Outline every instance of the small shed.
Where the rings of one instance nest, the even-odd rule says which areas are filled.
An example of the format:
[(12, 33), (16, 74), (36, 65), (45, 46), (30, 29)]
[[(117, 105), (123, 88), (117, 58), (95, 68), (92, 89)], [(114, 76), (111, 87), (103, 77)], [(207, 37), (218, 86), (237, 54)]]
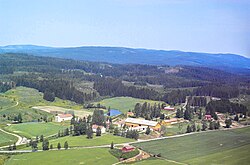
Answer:
[(134, 148), (136, 147), (130, 146), (124, 146), (121, 150), (123, 151), (121, 152), (127, 153), (125, 152), (130, 152), (136, 149)]

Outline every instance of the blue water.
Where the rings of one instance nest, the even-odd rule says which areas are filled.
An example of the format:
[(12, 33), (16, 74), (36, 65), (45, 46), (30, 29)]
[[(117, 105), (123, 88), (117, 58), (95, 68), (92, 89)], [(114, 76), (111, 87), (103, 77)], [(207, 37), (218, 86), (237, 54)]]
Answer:
[(110, 116), (114, 116), (122, 114), (122, 112), (116, 109), (111, 109), (110, 112)]

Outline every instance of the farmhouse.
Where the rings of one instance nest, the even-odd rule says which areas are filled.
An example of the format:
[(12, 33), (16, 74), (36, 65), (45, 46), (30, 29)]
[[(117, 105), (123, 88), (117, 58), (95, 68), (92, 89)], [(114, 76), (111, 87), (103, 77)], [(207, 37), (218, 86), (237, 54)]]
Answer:
[(106, 132), (106, 128), (103, 126), (96, 125), (92, 125), (92, 128), (93, 132), (96, 132), (98, 127), (101, 129), (101, 133), (105, 133)]
[(211, 120), (212, 118), (212, 116), (210, 115), (205, 115), (205, 120)]
[(136, 149), (132, 146), (125, 146), (120, 150), (123, 150), (121, 151), (127, 153), (125, 152), (130, 152)]
[(175, 108), (168, 106), (169, 107), (164, 107), (164, 110), (172, 111), (176, 109)]
[(70, 114), (57, 114), (59, 115), (55, 116), (55, 121), (58, 122), (67, 121), (72, 119), (74, 117)]
[(133, 128), (136, 127), (147, 126), (152, 129), (155, 130), (159, 131), (157, 130), (159, 130), (161, 126), (159, 122), (146, 120), (133, 118), (127, 118), (125, 121), (126, 126)]

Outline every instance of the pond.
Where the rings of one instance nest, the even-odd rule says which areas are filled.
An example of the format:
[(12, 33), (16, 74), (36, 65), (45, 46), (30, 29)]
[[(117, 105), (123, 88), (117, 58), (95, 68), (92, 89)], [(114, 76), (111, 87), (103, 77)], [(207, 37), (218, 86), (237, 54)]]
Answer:
[[(108, 116), (114, 116), (122, 114), (122, 112), (116, 109), (110, 109), (110, 115)], [(107, 114), (106, 113), (106, 115), (107, 115)]]

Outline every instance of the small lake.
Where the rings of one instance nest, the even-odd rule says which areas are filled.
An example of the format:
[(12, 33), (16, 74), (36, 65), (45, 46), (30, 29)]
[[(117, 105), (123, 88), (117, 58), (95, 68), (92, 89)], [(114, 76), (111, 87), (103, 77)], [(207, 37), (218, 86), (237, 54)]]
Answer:
[[(108, 116), (114, 116), (122, 114), (122, 112), (116, 109), (110, 109), (110, 115)], [(106, 115), (107, 115), (107, 114), (106, 113)]]

